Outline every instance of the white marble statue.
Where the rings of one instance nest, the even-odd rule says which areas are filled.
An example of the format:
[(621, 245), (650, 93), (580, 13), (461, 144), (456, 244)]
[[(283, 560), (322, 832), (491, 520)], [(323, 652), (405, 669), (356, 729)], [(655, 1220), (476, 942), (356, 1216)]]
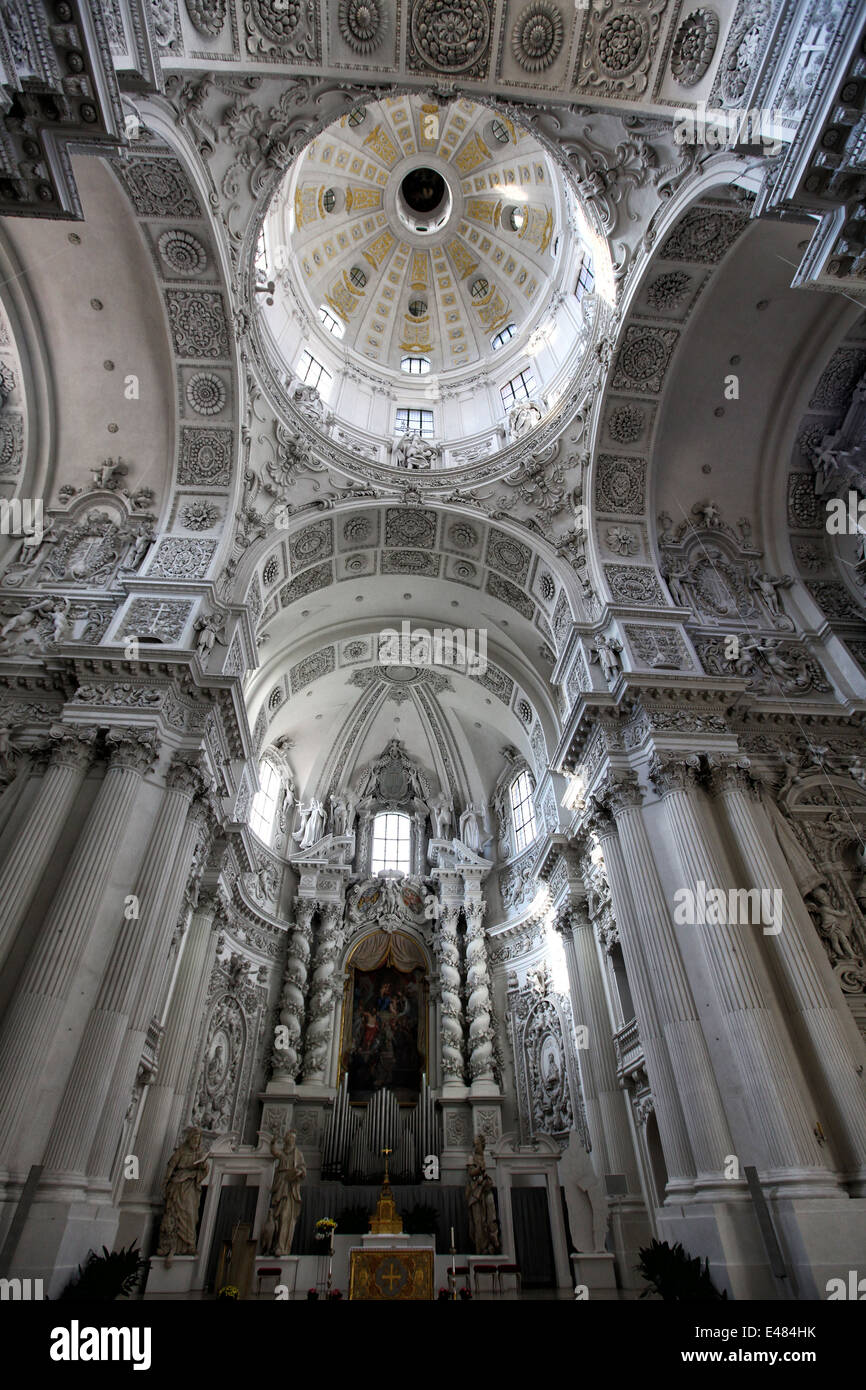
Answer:
[(325, 832), (326, 818), (326, 811), (322, 802), (315, 798), (307, 806), (299, 805), (299, 814), (301, 818), (301, 823), (298, 829), (294, 832), (293, 837), (298, 843), (300, 849), (308, 848), (317, 843), (323, 838)]
[(433, 836), (437, 839), (449, 839), (451, 835), (451, 830), (453, 818), (453, 804), (444, 792), (440, 792), (430, 803), (429, 807), (433, 826)]
[[(601, 1253), (605, 1252), (608, 1221), (608, 1203), (602, 1182), (597, 1175), (578, 1131), (573, 1129), (570, 1134), (569, 1141), (559, 1160), (560, 1179), (565, 1192), (572, 1241), (580, 1253)], [(591, 1218), (587, 1208), (587, 1202), (591, 1210)]]
[(440, 449), (426, 440), (418, 432), (409, 432), (400, 436), (393, 446), (391, 459), (393, 466), (410, 470), (431, 468), (439, 461)]

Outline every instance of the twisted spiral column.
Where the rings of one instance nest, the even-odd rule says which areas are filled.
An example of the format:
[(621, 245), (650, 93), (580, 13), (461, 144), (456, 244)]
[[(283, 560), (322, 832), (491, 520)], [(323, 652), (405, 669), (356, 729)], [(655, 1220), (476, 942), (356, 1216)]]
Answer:
[(463, 1028), (463, 1017), (460, 996), (461, 975), (457, 931), (460, 908), (459, 904), (444, 903), (440, 914), (437, 946), (438, 950), (441, 997), (440, 1009), (442, 1021), (441, 1055), (443, 1084), (463, 1085), (465, 1068)]
[(471, 1082), (494, 1082), (493, 1063), (494, 1059), (493, 1042), (491, 983), (483, 922), (485, 907), (483, 900), (470, 900), (465, 905), (467, 928), (467, 945), (466, 954), (470, 1056), (469, 1061), (469, 1073)]
[(288, 1035), (284, 1048), (275, 1043), (272, 1055), (272, 1081), (295, 1082), (300, 1067), (301, 1039), (305, 1017), (305, 999), (312, 940), (311, 921), (316, 906), (315, 901), (297, 899), (295, 906), (295, 921), (289, 928), (286, 960), (279, 1006), (278, 1023), (286, 1028)]
[(332, 1035), (333, 1005), (336, 989), (335, 976), (340, 944), (342, 911), (340, 904), (327, 904), (322, 908), (314, 961), (305, 1042), (305, 1061), (303, 1079), (305, 1083), (321, 1083), (326, 1081), (326, 1071)]

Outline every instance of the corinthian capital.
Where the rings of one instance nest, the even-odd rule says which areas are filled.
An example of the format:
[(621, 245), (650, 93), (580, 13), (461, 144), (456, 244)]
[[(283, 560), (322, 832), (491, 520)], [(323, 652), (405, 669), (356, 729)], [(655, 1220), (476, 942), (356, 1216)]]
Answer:
[(610, 769), (592, 795), (591, 800), (594, 807), (608, 816), (614, 816), (629, 808), (642, 805), (642, 795), (638, 782), (637, 774), (630, 770), (620, 770)]
[(757, 785), (750, 771), (750, 760), (743, 755), (737, 756), (730, 756), (715, 754), (709, 754), (706, 759), (708, 771), (708, 787), (713, 796), (742, 792), (753, 796), (757, 795)]
[(157, 732), (153, 729), (134, 726), (112, 728), (106, 736), (106, 745), (109, 751), (110, 767), (116, 766), (143, 773), (152, 769), (157, 759), (159, 751), (159, 740)]
[(166, 774), (166, 785), (169, 789), (179, 791), (192, 799), (195, 794), (204, 788), (205, 780), (198, 765), (198, 754), (179, 753), (174, 755)]
[(699, 756), (695, 754), (655, 754), (649, 768), (649, 776), (658, 794), (664, 796), (676, 791), (687, 790), (698, 785), (701, 777), (701, 765)]

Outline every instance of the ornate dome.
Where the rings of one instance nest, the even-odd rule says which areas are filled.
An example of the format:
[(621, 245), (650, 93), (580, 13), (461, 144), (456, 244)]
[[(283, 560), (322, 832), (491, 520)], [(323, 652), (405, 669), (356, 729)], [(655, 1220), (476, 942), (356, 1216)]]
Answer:
[(571, 293), (585, 243), (575, 232), (576, 201), (558, 167), (540, 143), (496, 109), (463, 99), (442, 106), (425, 94), (407, 94), (349, 110), (305, 149), (272, 202), (259, 246), (259, 268), (274, 281), (273, 303), (262, 306), (273, 349), (291, 376), (316, 387), (333, 417), (379, 441), (395, 432), (394, 409), (384, 410), (383, 400), (411, 409), (441, 405), (430, 436), (450, 444), (499, 428), (498, 447), (507, 438), (508, 381), (523, 372), (541, 417), (587, 344), (586, 322), (578, 301), (559, 313)]

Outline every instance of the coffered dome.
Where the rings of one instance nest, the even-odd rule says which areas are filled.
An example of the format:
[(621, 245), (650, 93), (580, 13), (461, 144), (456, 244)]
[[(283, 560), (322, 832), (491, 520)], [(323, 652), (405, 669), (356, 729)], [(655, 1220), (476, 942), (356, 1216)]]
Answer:
[(422, 92), (354, 107), (311, 143), (289, 172), (268, 213), (259, 247), (259, 269), (275, 283), (274, 302), (262, 307), (273, 345), (288, 371), (308, 383), (309, 356), (317, 363), (313, 382), (333, 416), (379, 440), (394, 433), (393, 410), (383, 415), (382, 398), (416, 409), (466, 396), (460, 408), (443, 407), (432, 433), (442, 443), (464, 440), (498, 425), (504, 441), (508, 401), (501, 386), (521, 371), (543, 414), (556, 380), (564, 382), (586, 340), (584, 312), (576, 301), (558, 314), (572, 293), (585, 247), (583, 215), (557, 164), (538, 141), (497, 110), (462, 98), (442, 106)]
[(285, 266), (281, 281), (294, 280), (314, 321), (323, 305), (337, 320), (342, 343), (364, 359), (398, 371), (406, 354), (425, 356), (431, 373), (457, 371), (490, 356), (494, 335), (513, 324), (516, 349), (542, 315), (558, 277), (554, 246), (568, 213), (563, 184), (540, 145), (508, 120), (467, 99), (443, 108), (420, 95), (407, 95), (354, 110), (313, 143), (301, 158), (269, 223), (275, 264)]

